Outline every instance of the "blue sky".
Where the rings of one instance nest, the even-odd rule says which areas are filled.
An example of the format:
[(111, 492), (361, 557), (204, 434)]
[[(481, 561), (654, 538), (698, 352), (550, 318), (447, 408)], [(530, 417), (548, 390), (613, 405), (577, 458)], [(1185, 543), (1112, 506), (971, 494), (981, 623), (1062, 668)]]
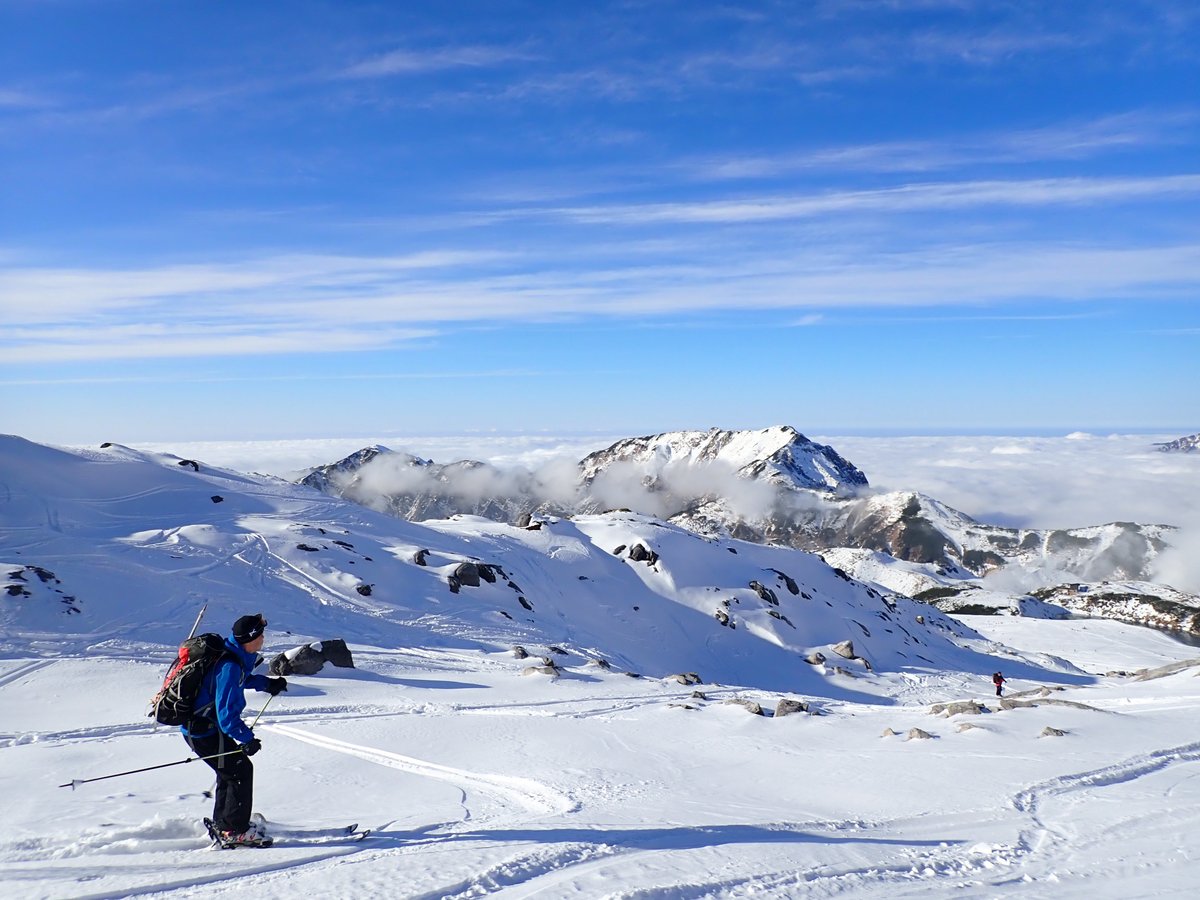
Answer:
[(0, 429), (51, 442), (293, 438), (367, 433), (550, 432), (644, 433), (678, 428), (794, 426), (811, 433), (1200, 428), (1200, 10), (1193, 2), (1004, 2), (901, 0), (771, 3), (184, 3), (0, 0)]

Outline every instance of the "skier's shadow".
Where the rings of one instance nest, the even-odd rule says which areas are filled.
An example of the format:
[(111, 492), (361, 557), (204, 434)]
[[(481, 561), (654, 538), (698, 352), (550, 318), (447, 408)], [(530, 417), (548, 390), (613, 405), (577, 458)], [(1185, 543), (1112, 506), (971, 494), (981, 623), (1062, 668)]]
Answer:
[[(349, 674), (351, 670), (341, 670), (341, 678), (390, 685), (438, 690), (453, 690), (487, 688), (485, 684), (460, 681), (425, 679), (400, 678), (355, 668), (353, 674)], [(326, 687), (333, 683), (333, 679), (323, 677), (324, 672), (312, 676), (289, 675), (287, 694), (293, 696), (322, 696), (332, 691), (332, 687)]]
[(391, 841), (397, 845), (434, 844), (468, 841), (493, 841), (500, 842), (523, 841), (535, 843), (578, 842), (619, 846), (642, 850), (688, 850), (727, 845), (784, 843), (811, 844), (862, 843), (918, 847), (954, 846), (965, 842), (957, 840), (915, 840), (839, 834), (823, 834), (805, 830), (799, 825), (794, 828), (742, 824), (687, 827), (611, 828), (595, 827), (587, 828), (513, 829), (479, 830), (441, 834), (418, 831), (374, 831), (371, 838), (377, 845)]

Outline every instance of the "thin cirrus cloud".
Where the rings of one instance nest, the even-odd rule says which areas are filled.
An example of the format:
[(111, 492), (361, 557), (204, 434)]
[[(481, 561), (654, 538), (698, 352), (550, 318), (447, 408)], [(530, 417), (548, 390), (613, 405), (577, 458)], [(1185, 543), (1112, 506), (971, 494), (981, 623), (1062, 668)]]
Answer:
[[(35, 321), (9, 328), (0, 337), (0, 357), (7, 365), (29, 362), (134, 359), (174, 356), (272, 354), (380, 349), (432, 337), (452, 323), (524, 323), (559, 319), (644, 318), (730, 311), (932, 308), (976, 304), (1140, 298), (1191, 298), (1200, 279), (1200, 244), (1126, 249), (1025, 245), (1017, 246), (942, 248), (865, 260), (799, 257), (785, 262), (742, 260), (731, 273), (728, 260), (697, 261), (648, 280), (645, 270), (616, 266), (554, 270), (548, 257), (537, 272), (480, 272), (468, 277), (452, 269), (420, 274), (363, 265), (349, 273), (335, 266), (325, 271), (320, 256), (309, 262), (304, 279), (281, 271), (271, 262), (258, 271), (251, 262), (239, 265), (234, 274), (244, 286), (238, 293), (225, 290), (231, 276), (217, 267), (208, 272), (211, 282), (194, 277), (128, 306), (114, 306), (110, 296), (114, 282), (139, 280), (136, 272), (102, 273), (103, 290), (89, 288), (85, 274), (74, 273), (82, 296)], [(821, 320), (811, 314), (794, 324), (815, 324)], [(153, 326), (132, 325), (131, 320), (157, 323)], [(80, 316), (93, 324), (81, 328)]]
[(0, 87), (0, 110), (31, 110), (47, 108), (55, 104), (45, 95), (20, 88), (6, 87)]
[(437, 333), (428, 329), (281, 328), (277, 323), (251, 322), (235, 327), (214, 327), (198, 321), (177, 326), (114, 326), (91, 329), (50, 329), (16, 334), (17, 346), (5, 346), (7, 339), (2, 343), (7, 362), (18, 364), (50, 361), (65, 362), (164, 359), (187, 357), (253, 356), (302, 353), (333, 353), (372, 350), (433, 337)]
[(827, 147), (766, 155), (745, 155), (686, 160), (672, 167), (695, 180), (767, 179), (814, 171), (922, 172), (981, 165), (1018, 165), (1049, 161), (1081, 159), (1155, 146), (1168, 147), (1184, 139), (1183, 130), (1197, 122), (1196, 113), (1182, 110), (1158, 113), (1143, 111), (1118, 114), (1069, 125), (952, 137), (943, 140), (893, 141)]
[(398, 49), (362, 60), (345, 67), (337, 73), (338, 78), (363, 79), (420, 74), (462, 68), (485, 68), (520, 61), (529, 61), (536, 58), (526, 51), (511, 47), (478, 45), (447, 47), (431, 50)]
[(1082, 205), (1160, 197), (1174, 198), (1200, 192), (1200, 174), (1183, 174), (1167, 176), (1136, 178), (1059, 178), (915, 184), (875, 190), (843, 191), (797, 195), (767, 195), (746, 198), (664, 203), (619, 204), (513, 210), (494, 214), (496, 218), (535, 216), (592, 224), (620, 224), (624, 225), (678, 223), (708, 224), (796, 219), (841, 212), (870, 211), (896, 213), (992, 206)]
[(137, 308), (162, 300), (212, 297), (212, 303), (242, 303), (247, 296), (263, 297), (281, 292), (294, 298), (310, 291), (349, 290), (395, 281), (399, 274), (422, 270), (467, 267), (499, 259), (504, 255), (491, 251), (454, 251), (421, 252), (402, 256), (374, 257), (294, 254), (246, 261), (113, 270), (89, 269), (12, 268), (0, 274), (0, 312), (10, 324), (56, 321), (92, 311), (112, 312), (124, 308)]

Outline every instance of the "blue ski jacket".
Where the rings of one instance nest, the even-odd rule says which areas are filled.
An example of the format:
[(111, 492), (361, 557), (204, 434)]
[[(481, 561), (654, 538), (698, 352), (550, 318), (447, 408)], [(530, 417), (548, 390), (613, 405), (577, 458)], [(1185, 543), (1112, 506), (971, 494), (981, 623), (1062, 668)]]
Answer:
[(244, 689), (267, 690), (267, 677), (252, 673), (258, 659), (256, 654), (246, 652), (231, 634), (225, 641), (226, 653), (205, 676), (196, 699), (195, 708), (209, 722), (215, 722), (215, 726), (202, 730), (191, 730), (185, 725), (180, 729), (183, 734), (198, 738), (210, 736), (219, 730), (239, 743), (246, 743), (254, 738), (253, 732), (242, 720), (241, 716), (246, 706)]

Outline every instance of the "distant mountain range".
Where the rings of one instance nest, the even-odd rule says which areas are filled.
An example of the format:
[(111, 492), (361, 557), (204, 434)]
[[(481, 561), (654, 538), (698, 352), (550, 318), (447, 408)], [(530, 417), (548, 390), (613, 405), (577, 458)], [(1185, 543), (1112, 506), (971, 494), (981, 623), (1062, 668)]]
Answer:
[(1158, 444), (1156, 445), (1160, 451), (1169, 452), (1181, 452), (1188, 453), (1200, 450), (1200, 433), (1182, 437), (1172, 441)]
[(471, 515), (518, 524), (540, 515), (566, 516), (621, 508), (656, 516), (706, 536), (723, 536), (820, 552), (840, 547), (879, 551), (897, 560), (930, 565), (932, 571), (954, 577), (980, 577), (1004, 568), (1021, 567), (1061, 573), (1062, 579), (1148, 581), (1155, 557), (1167, 546), (1173, 526), (1122, 522), (1071, 529), (1017, 529), (982, 523), (930, 497), (909, 490), (871, 495), (866, 475), (831, 447), (811, 441), (791, 426), (780, 426), (757, 431), (684, 431), (621, 440), (569, 466), (547, 471), (503, 471), (483, 462), (465, 461), (444, 465), (380, 447), (366, 448), (336, 463), (315, 469), (300, 480), (305, 485), (414, 521)]

